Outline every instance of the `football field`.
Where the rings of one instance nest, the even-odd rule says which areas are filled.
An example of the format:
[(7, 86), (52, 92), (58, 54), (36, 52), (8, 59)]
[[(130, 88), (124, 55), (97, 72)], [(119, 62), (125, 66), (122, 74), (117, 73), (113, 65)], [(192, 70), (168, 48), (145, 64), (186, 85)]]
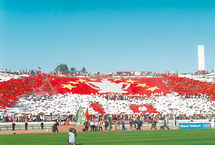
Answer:
[[(76, 142), (77, 144), (88, 145), (134, 145), (132, 144), (139, 145), (168, 145), (166, 144), (173, 145), (178, 145), (176, 144), (185, 145), (198, 145), (202, 144), (213, 145), (215, 144), (215, 129), (193, 129), (191, 130), (155, 130), (133, 131), (115, 131), (93, 132), (77, 132)], [(0, 145), (67, 145), (68, 133), (33, 133), (31, 134), (20, 134), (0, 135)]]

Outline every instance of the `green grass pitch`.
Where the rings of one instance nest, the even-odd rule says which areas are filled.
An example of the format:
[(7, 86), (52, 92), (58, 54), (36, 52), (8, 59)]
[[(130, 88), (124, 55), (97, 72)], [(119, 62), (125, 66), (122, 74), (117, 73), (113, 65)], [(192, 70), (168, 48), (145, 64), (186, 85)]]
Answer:
[[(180, 145), (201, 145), (199, 144), (206, 145), (204, 144), (211, 145), (215, 144), (215, 129), (193, 129), (191, 130), (155, 130), (133, 131), (117, 131), (95, 132), (77, 132), (76, 142), (77, 144), (88, 145), (134, 145), (132, 144), (139, 145)], [(37, 133), (33, 134), (20, 134), (0, 135), (0, 145), (67, 145), (68, 133)]]

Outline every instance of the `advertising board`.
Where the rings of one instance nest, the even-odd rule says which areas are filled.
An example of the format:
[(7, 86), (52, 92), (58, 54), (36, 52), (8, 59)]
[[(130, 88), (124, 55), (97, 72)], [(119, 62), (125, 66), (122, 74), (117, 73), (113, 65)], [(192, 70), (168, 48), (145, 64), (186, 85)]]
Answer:
[(179, 123), (180, 130), (181, 129), (211, 129), (212, 127), (211, 128), (211, 123)]

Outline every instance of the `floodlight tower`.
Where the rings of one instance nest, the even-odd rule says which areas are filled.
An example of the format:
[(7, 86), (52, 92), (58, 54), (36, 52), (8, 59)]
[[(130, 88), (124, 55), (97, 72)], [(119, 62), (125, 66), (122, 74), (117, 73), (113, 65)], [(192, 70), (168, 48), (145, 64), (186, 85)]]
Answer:
[(205, 62), (204, 49), (204, 45), (198, 45), (198, 70), (203, 71), (201, 70), (205, 70)]

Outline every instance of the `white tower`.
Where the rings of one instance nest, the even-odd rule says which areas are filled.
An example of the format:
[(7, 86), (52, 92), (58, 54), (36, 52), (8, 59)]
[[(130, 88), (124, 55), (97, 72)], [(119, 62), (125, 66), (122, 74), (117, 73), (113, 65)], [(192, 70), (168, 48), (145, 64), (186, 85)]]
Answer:
[(198, 45), (198, 70), (203, 71), (201, 70), (205, 70), (205, 62), (204, 49), (204, 45)]

